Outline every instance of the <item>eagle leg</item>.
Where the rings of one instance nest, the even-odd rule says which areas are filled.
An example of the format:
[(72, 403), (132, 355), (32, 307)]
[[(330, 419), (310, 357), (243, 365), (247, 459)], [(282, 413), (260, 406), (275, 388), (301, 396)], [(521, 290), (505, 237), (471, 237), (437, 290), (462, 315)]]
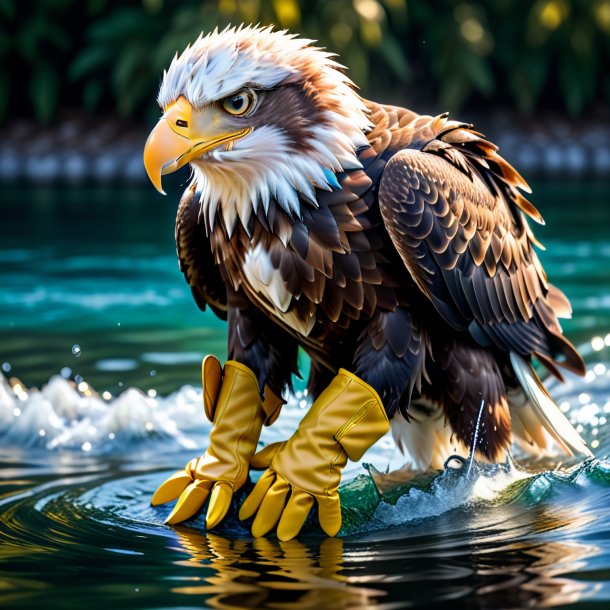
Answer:
[(419, 392), (424, 371), (427, 338), (424, 329), (410, 311), (403, 308), (399, 308), (392, 312), (376, 312), (360, 336), (354, 359), (354, 372), (374, 388), (380, 395), (390, 420), (398, 410), (408, 420), (408, 409), (414, 389)]
[(228, 354), (230, 359), (243, 363), (251, 369), (258, 378), (261, 393), (266, 383), (278, 397), (287, 389), (292, 391), (292, 374), (299, 376), (297, 360), (298, 346), (297, 341), (252, 304), (241, 291), (228, 291)]

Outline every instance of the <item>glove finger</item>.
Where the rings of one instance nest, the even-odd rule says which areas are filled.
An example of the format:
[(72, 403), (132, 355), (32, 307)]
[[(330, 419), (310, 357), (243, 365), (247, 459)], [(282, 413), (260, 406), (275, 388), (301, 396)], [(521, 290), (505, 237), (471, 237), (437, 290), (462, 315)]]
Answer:
[(269, 469), (262, 475), (254, 487), (241, 506), (239, 513), (239, 519), (244, 520), (250, 518), (258, 509), (269, 488), (272, 484), (275, 478), (275, 473), (273, 470)]
[(250, 463), (251, 468), (258, 470), (262, 470), (269, 467), (277, 452), (283, 448), (286, 443), (285, 441), (281, 442), (275, 442), (268, 445), (252, 456)]
[(277, 535), (280, 541), (288, 541), (297, 536), (301, 529), (314, 503), (314, 498), (308, 493), (298, 490), (293, 490), (287, 505), (281, 517), (277, 530)]
[(332, 496), (317, 497), (319, 512), (319, 521), (322, 528), (327, 535), (332, 537), (336, 535), (341, 526), (342, 520), (338, 493), (335, 492)]
[(197, 512), (204, 505), (209, 493), (212, 483), (209, 481), (199, 480), (190, 484), (181, 494), (174, 508), (166, 520), (164, 524), (175, 524), (187, 520)]
[(225, 482), (217, 482), (212, 489), (211, 495), (206, 517), (206, 529), (212, 529), (224, 519), (230, 507), (233, 494), (233, 490), (229, 484)]
[(161, 484), (154, 493), (150, 503), (155, 506), (169, 502), (178, 498), (187, 486), (193, 482), (193, 478), (186, 470), (182, 470), (175, 473)]
[(252, 525), (252, 535), (255, 537), (263, 536), (273, 529), (279, 520), (285, 505), (286, 499), (290, 491), (290, 484), (278, 475), (276, 480), (265, 496), (262, 502)]

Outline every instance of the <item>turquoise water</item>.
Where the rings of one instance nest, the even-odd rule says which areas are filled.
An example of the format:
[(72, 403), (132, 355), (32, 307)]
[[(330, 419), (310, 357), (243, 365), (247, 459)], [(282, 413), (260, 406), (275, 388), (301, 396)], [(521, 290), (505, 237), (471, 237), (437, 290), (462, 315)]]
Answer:
[[(459, 470), (413, 480), (380, 499), (361, 464), (350, 464), (342, 494), (345, 522), (340, 539), (325, 540), (312, 525), (298, 541), (254, 540), (234, 518), (209, 535), (198, 519), (174, 529), (161, 525), (170, 507), (150, 508), (149, 497), (165, 476), (205, 448), (209, 427), (203, 417), (198, 379), (200, 358), (209, 351), (225, 357), (225, 324), (197, 309), (177, 267), (172, 235), (177, 192), (164, 199), (147, 189), (4, 188), (0, 212), (0, 528), (0, 607), (45, 607), (192, 608), (429, 607), (516, 608), (534, 606), (606, 608), (610, 606), (610, 466), (609, 412), (610, 408), (610, 187), (600, 184), (535, 184), (535, 201), (549, 224), (535, 231), (548, 250), (540, 254), (550, 278), (567, 293), (576, 313), (564, 326), (569, 337), (582, 348), (589, 370), (587, 377), (548, 385), (553, 395), (595, 449), (596, 459), (582, 465), (551, 460)], [(264, 442), (285, 438), (295, 427), (308, 400), (298, 391), (274, 427), (265, 431)], [(363, 458), (380, 471), (402, 464), (390, 438), (385, 438)]]

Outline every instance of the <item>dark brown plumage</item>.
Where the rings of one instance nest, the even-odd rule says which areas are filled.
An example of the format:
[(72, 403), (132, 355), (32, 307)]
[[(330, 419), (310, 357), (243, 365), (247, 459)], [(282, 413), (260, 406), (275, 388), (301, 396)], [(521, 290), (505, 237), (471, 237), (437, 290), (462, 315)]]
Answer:
[[(583, 360), (562, 334), (557, 317), (570, 311), (567, 300), (547, 279), (533, 248), (534, 239), (524, 215), (540, 221), (540, 215), (518, 190), (528, 190), (527, 184), (486, 139), (469, 126), (440, 117), (419, 116), (409, 110), (367, 102), (374, 128), (367, 135), (370, 144), (357, 152), (363, 167), (336, 174), (342, 189), (316, 191), (318, 208), (303, 202), (301, 218), (291, 217), (273, 201), (266, 215), (260, 207), (244, 228), (239, 222), (230, 234), (219, 215), (211, 228), (205, 225), (195, 187), (187, 189), (178, 212), (176, 235), (180, 264), (200, 308), (210, 305), (217, 314), (229, 321), (229, 356), (250, 366), (258, 374), (261, 388), (267, 383), (278, 393), (283, 390), (295, 370), (298, 344), (313, 358), (308, 387), (315, 398), (341, 366), (350, 369), (378, 390), (391, 417), (397, 409), (408, 419), (411, 397), (441, 405), (456, 437), (468, 446), (481, 400), (487, 401), (478, 449), (492, 460), (509, 444), (511, 427), (506, 388), (518, 386), (507, 352), (536, 357), (558, 376), (557, 366), (583, 373)], [(297, 332), (285, 316), (275, 315), (273, 304), (251, 286), (243, 270), (245, 257), (252, 243), (261, 243), (292, 297), (286, 312), (312, 330), (307, 335)]]

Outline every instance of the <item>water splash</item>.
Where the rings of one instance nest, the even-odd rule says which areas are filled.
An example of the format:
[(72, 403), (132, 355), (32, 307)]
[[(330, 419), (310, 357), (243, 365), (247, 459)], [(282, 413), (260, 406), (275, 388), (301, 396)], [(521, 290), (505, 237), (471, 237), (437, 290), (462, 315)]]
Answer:
[(473, 465), (475, 461), (475, 456), (478, 439), (480, 432), (480, 428), (481, 420), (485, 404), (484, 400), (482, 399), (478, 414), (477, 419), (473, 433), (473, 437), (470, 449), (470, 452), (466, 474), (466, 477), (470, 477), (471, 472)]
[[(52, 451), (58, 449), (78, 450), (89, 453), (128, 452), (145, 444), (162, 442), (170, 450), (195, 448), (194, 431), (204, 434), (209, 430), (205, 418), (200, 416), (201, 393), (190, 387), (185, 387), (164, 398), (152, 397), (132, 387), (114, 398), (108, 393), (99, 396), (85, 380), (73, 381), (57, 374), (41, 389), (27, 389), (16, 379), (9, 380), (0, 375), (0, 439), (4, 445), (14, 445), (24, 448), (35, 448)], [(197, 422), (197, 431), (193, 423)]]

